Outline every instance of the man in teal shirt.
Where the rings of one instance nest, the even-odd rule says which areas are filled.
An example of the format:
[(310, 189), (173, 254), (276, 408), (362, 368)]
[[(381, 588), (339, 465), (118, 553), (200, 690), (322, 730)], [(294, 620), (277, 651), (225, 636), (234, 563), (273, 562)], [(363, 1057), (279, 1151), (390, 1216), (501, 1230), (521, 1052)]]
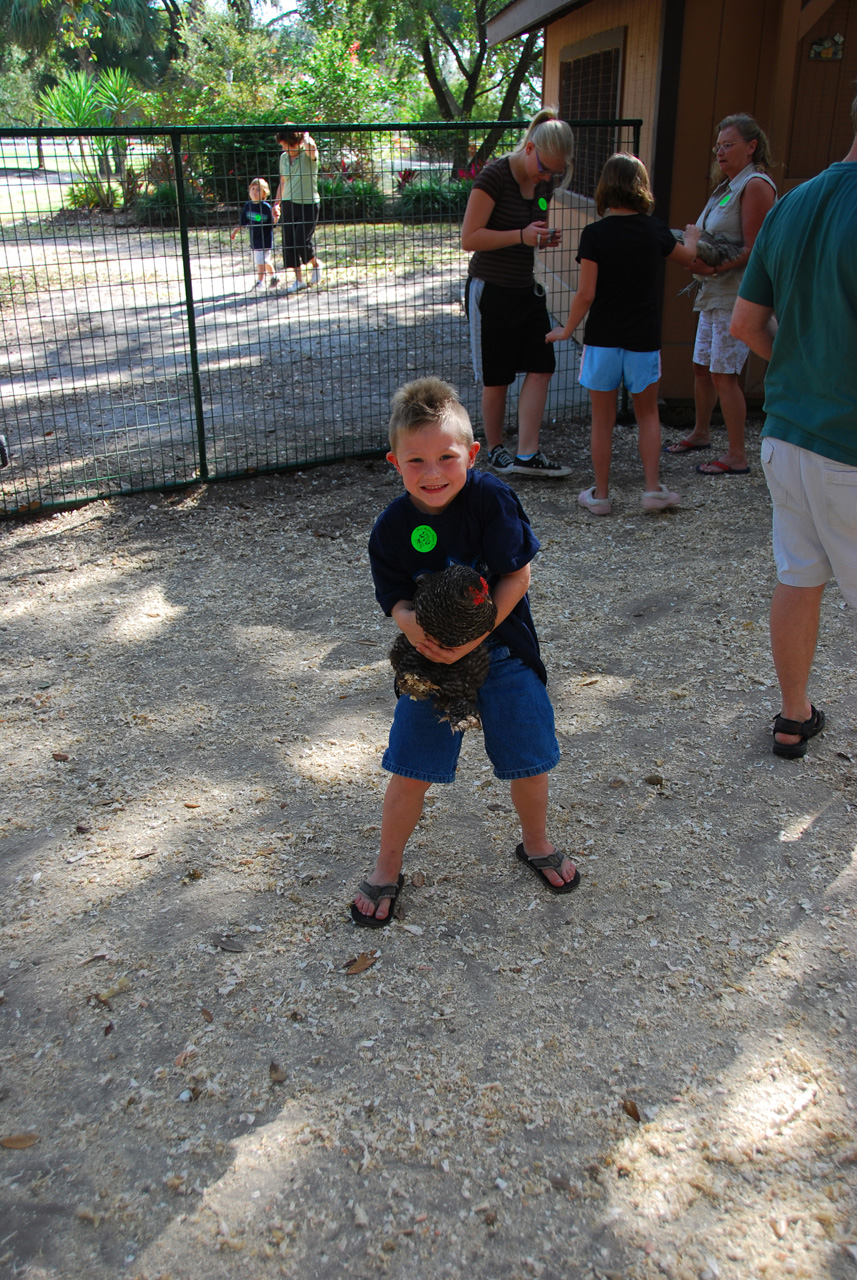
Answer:
[(773, 503), (773, 544), (778, 576), (770, 617), (772, 650), (783, 706), (773, 725), (773, 752), (791, 759), (806, 755), (807, 740), (822, 730), (826, 718), (808, 699), (808, 683), (818, 635), (821, 598), (827, 581), (834, 576), (847, 603), (857, 607), (857, 97), (850, 107), (855, 136), (846, 158), (790, 192), (768, 213), (754, 246), (733, 313), (731, 333), (769, 362), (765, 383), (766, 424), (762, 434), (762, 462)]

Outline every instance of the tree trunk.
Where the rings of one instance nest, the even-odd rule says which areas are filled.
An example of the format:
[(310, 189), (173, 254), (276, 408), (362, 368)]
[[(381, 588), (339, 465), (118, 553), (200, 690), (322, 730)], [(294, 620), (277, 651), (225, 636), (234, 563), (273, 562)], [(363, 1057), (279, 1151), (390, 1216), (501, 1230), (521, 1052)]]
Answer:
[[(542, 55), (538, 46), (541, 35), (540, 30), (528, 34), (517, 65), (508, 83), (500, 109), (500, 119), (508, 119), (517, 114), (515, 108), (519, 92), (528, 73)], [(499, 127), (489, 131), (476, 154), (475, 161), (480, 166), (488, 161), (505, 132), (503, 128)]]

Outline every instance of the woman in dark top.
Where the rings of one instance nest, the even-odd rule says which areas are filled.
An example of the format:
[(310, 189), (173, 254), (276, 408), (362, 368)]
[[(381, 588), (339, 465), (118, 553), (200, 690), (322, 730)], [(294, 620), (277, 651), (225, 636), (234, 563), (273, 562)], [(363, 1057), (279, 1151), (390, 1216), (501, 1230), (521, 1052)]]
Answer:
[[(483, 383), (482, 414), (491, 467), (500, 474), (528, 475), (538, 478), (564, 478), (571, 469), (549, 460), (539, 451), (539, 432), (556, 357), (543, 338), (551, 327), (542, 286), (536, 284), (534, 272), (535, 250), (558, 247), (562, 233), (548, 224), (548, 208), (554, 191), (565, 186), (570, 178), (574, 147), (572, 130), (547, 108), (536, 115), (516, 151), (486, 166), (477, 178), (467, 204), (462, 229), (462, 249), (471, 252), (466, 295), (475, 375)], [(520, 372), (526, 373), (519, 396), (517, 457), (512, 458), (502, 442), (508, 387)]]
[(682, 246), (660, 220), (651, 216), (654, 202), (645, 165), (636, 157), (619, 152), (607, 160), (596, 190), (596, 210), (602, 220), (584, 227), (577, 256), (580, 267), (579, 283), (565, 326), (554, 329), (546, 336), (548, 345), (570, 337), (588, 312), (579, 380), (589, 390), (592, 406), (591, 450), (596, 484), (581, 492), (577, 501), (593, 515), (609, 515), (613, 507), (608, 488), (619, 383), (623, 382), (631, 395), (638, 427), (638, 446), (644, 473), (643, 510), (661, 510), (678, 504), (681, 498), (658, 481), (661, 441), (657, 398), (660, 373), (660, 323), (658, 287), (661, 259), (669, 257), (688, 266), (694, 258), (698, 230), (689, 227)]

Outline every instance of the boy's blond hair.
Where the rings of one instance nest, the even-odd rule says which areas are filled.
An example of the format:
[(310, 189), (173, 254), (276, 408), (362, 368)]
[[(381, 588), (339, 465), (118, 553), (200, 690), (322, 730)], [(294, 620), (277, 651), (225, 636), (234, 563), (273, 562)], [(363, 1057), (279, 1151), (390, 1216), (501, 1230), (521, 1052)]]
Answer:
[(248, 185), (248, 194), (251, 187), (257, 184), (260, 188), (263, 199), (267, 200), (270, 195), (270, 187), (268, 183), (264, 178), (258, 177), (252, 179)]
[(470, 446), (475, 441), (469, 416), (453, 386), (435, 377), (427, 377), (410, 382), (396, 391), (391, 402), (391, 415), (388, 428), (390, 450), (395, 453), (400, 434), (429, 426), (447, 426), (453, 429), (461, 443)]

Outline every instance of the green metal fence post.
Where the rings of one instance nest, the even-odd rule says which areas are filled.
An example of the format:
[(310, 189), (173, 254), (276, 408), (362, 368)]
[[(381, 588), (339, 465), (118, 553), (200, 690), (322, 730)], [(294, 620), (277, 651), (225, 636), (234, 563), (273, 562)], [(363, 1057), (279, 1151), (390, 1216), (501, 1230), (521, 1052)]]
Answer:
[(205, 425), (199, 365), (195, 311), (194, 306), (187, 216), (181, 152), (181, 133), (172, 130), (169, 135), (172, 149), (175, 175), (183, 273), (184, 278), (189, 350), (198, 445), (200, 478), (208, 480), (208, 467), (205, 434)]

